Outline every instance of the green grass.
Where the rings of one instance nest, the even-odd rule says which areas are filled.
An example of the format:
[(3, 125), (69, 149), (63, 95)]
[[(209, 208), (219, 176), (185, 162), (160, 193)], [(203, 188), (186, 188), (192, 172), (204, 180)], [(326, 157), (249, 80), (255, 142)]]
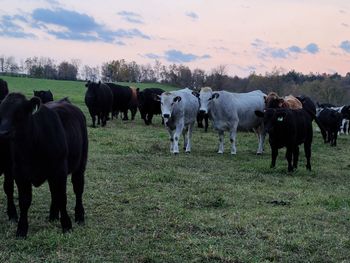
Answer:
[[(313, 172), (305, 170), (305, 157), (301, 149), (300, 166), (296, 172), (288, 175), (284, 149), (279, 152), (276, 169), (270, 169), (270, 149), (266, 141), (264, 156), (256, 156), (257, 140), (253, 133), (238, 133), (237, 156), (229, 155), (229, 140), (226, 135), (224, 155), (216, 155), (217, 135), (212, 131), (206, 133), (196, 128), (193, 135), (193, 152), (187, 156), (182, 152), (177, 156), (170, 155), (168, 136), (158, 117), (154, 120), (154, 125), (146, 128), (138, 114), (136, 121), (123, 122), (119, 119), (108, 123), (106, 128), (89, 129), (90, 147), (84, 198), (86, 214), (86, 226), (73, 225), (72, 233), (62, 235), (59, 223), (48, 223), (50, 197), (47, 184), (33, 190), (33, 200), (29, 215), (29, 231), (27, 240), (15, 240), (16, 225), (7, 221), (4, 192), (0, 190), (0, 208), (2, 212), (0, 218), (0, 262), (270, 262), (350, 262), (350, 187), (349, 172), (350, 164), (349, 153), (350, 137), (340, 136), (336, 149), (323, 144), (319, 134), (315, 132), (312, 159)], [(83, 100), (85, 89), (83, 82), (54, 81), (5, 77), (11, 91), (19, 91), (31, 96), (33, 89), (51, 89), (56, 99), (68, 96), (87, 113)], [(73, 219), (74, 199), (71, 184), (69, 183), (68, 210)], [(87, 115), (88, 125), (92, 119)]]

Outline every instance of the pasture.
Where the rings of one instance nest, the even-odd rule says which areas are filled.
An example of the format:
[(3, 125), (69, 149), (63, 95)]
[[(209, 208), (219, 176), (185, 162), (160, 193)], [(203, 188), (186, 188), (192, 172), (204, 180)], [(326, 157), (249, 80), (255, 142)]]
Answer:
[[(275, 169), (270, 169), (270, 150), (267, 140), (265, 144), (265, 154), (256, 157), (257, 139), (253, 133), (238, 133), (237, 144), (237, 156), (229, 154), (229, 137), (225, 135), (225, 154), (217, 155), (217, 134), (210, 129), (208, 133), (196, 128), (193, 134), (193, 146), (191, 154), (185, 155), (182, 150), (178, 156), (172, 156), (169, 151), (168, 133), (161, 124), (159, 116), (155, 117), (152, 126), (145, 126), (138, 113), (135, 121), (123, 122), (119, 119), (108, 122), (105, 128), (88, 128), (90, 144), (85, 190), (83, 198), (86, 215), (85, 227), (73, 224), (73, 232), (62, 234), (59, 222), (49, 223), (47, 219), (49, 210), (50, 196), (47, 183), (38, 188), (33, 188), (33, 200), (29, 212), (29, 231), (27, 240), (15, 239), (16, 224), (9, 222), (6, 215), (6, 200), (4, 192), (0, 190), (0, 262), (266, 262), (270, 261), (285, 262), (350, 262), (350, 136), (340, 136), (336, 149), (324, 144), (319, 133), (314, 133), (314, 142), (312, 148), (312, 172), (306, 170), (303, 149), (301, 149), (299, 169), (288, 175), (284, 149), (280, 150)], [(6, 77), (2, 77), (8, 82), (10, 91), (19, 91), (30, 97), (33, 89), (51, 89), (56, 100), (67, 96), (84, 111), (89, 127), (91, 119), (84, 104), (85, 83)], [(68, 213), (73, 219), (74, 207), (74, 196), (70, 180), (68, 186)], [(134, 84), (141, 88), (160, 85)], [(171, 86), (164, 89), (172, 90)]]

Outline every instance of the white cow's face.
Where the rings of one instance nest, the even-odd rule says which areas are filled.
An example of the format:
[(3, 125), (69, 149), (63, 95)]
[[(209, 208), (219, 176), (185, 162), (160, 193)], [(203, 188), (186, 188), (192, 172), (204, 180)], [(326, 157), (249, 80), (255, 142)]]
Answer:
[(161, 95), (160, 100), (161, 104), (161, 108), (162, 116), (165, 120), (171, 118), (173, 111), (175, 105), (181, 101), (181, 97), (179, 96), (175, 96), (175, 95), (168, 92), (166, 92)]
[(200, 113), (202, 113), (207, 114), (209, 110), (211, 101), (212, 101), (212, 94), (213, 94), (212, 90), (208, 88), (205, 88), (200, 91), (199, 99), (200, 103), (200, 110), (199, 108)]

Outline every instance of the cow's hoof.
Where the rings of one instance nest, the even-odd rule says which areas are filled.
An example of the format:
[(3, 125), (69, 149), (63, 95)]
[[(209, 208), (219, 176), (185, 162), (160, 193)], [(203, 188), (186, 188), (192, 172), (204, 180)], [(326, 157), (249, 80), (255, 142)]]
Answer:
[(236, 155), (236, 152), (231, 152), (231, 155)]
[(223, 154), (223, 151), (219, 151), (216, 153), (220, 154)]
[(257, 152), (256, 155), (260, 155), (259, 156), (263, 154), (262, 152)]
[(21, 229), (17, 229), (16, 234), (16, 238), (19, 239), (26, 239), (27, 235), (27, 230)]
[(178, 155), (180, 153), (178, 152), (173, 152), (174, 155)]
[(189, 154), (191, 153), (191, 151), (187, 151), (184, 153)]

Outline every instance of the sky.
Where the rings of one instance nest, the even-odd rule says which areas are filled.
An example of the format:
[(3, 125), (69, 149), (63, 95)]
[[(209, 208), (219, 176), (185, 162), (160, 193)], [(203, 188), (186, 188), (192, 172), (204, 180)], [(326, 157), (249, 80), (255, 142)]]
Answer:
[(154, 64), (157, 59), (163, 64), (183, 64), (193, 69), (200, 68), (209, 72), (220, 65), (224, 65), (228, 74), (244, 77), (253, 72), (263, 74), (277, 69), (284, 71), (294, 70), (305, 73), (337, 73), (344, 75), (350, 71), (350, 0), (186, 0), (83, 0), (0, 0), (0, 55), (14, 56), (18, 62), (22, 59), (33, 56), (54, 58), (58, 62), (74, 59), (80, 59), (82, 65), (99, 66), (105, 62), (118, 59), (124, 59), (129, 62), (134, 61), (140, 64)]

